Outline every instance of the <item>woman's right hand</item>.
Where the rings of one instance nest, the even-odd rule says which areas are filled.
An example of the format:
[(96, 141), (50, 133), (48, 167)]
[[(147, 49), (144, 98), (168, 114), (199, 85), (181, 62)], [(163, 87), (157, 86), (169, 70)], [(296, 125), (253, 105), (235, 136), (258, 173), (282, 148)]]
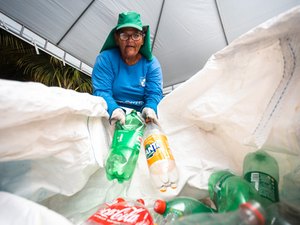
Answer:
[(112, 113), (112, 114), (110, 118), (110, 124), (112, 125), (116, 125), (114, 124), (118, 121), (120, 121), (121, 125), (124, 125), (125, 123), (125, 118), (126, 114), (125, 113), (121, 108), (119, 108), (115, 109)]

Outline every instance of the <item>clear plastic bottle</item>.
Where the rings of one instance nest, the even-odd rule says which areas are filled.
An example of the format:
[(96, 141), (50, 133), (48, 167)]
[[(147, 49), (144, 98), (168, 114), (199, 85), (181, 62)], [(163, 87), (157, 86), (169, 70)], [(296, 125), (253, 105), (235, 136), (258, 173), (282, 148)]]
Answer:
[(145, 125), (142, 119), (134, 109), (132, 112), (126, 115), (125, 125), (121, 125), (118, 121), (116, 124), (113, 138), (108, 157), (105, 164), (106, 173), (108, 180), (112, 180), (117, 179), (119, 183), (130, 180), (132, 176), (135, 169), (140, 150), (142, 143)]
[(300, 209), (295, 205), (290, 204), (286, 202), (279, 202), (273, 203), (264, 209), (258, 202), (254, 201), (250, 201), (240, 205), (238, 210), (233, 211), (224, 213), (217, 213), (213, 214), (209, 213), (194, 214), (183, 217), (172, 224), (175, 225), (264, 225), (300, 225)]
[(218, 212), (223, 212), (234, 211), (238, 209), (241, 204), (251, 200), (259, 201), (265, 207), (264, 201), (252, 184), (247, 181), (241, 177), (235, 175), (229, 171), (225, 170), (220, 170), (222, 171), (217, 171), (211, 174), (209, 178), (208, 185), (208, 189), (211, 199), (214, 203), (217, 208)]
[(178, 177), (178, 173), (174, 157), (170, 148), (168, 140), (166, 135), (164, 134), (159, 126), (152, 122), (147, 122), (144, 137), (144, 147), (151, 179), (154, 186), (162, 192), (166, 191), (168, 186), (174, 189), (177, 187)]
[(266, 208), (266, 224), (275, 225), (299, 225), (300, 223), (300, 207), (299, 205), (297, 206), (289, 203), (285, 201), (281, 201), (279, 202), (273, 203)]
[(237, 210), (225, 213), (213, 213), (215, 214), (207, 213), (202, 213), (192, 214), (184, 217), (174, 222), (173, 225), (265, 225), (265, 212), (259, 203), (254, 201), (251, 201), (241, 204)]
[(260, 195), (264, 198), (267, 203), (271, 203), (278, 202), (279, 200), (278, 181), (279, 183), (279, 167), (276, 159), (269, 154), (263, 150), (259, 150), (254, 152), (248, 153), (244, 159), (243, 166), (243, 175), (245, 179), (249, 182), (253, 184), (253, 185)]
[(188, 215), (198, 213), (212, 213), (216, 211), (195, 198), (182, 196), (178, 196), (168, 201), (167, 201), (159, 199), (155, 201), (154, 206), (154, 211), (159, 214), (161, 214), (164, 218), (164, 219), (160, 224), (160, 225), (165, 224), (171, 224), (179, 218)]
[(137, 225), (135, 224), (144, 225), (154, 225), (154, 222), (150, 212), (144, 205), (143, 199), (133, 200), (126, 200), (123, 198), (118, 198), (111, 203), (105, 203), (99, 206), (96, 212), (95, 212), (83, 223), (80, 225)]

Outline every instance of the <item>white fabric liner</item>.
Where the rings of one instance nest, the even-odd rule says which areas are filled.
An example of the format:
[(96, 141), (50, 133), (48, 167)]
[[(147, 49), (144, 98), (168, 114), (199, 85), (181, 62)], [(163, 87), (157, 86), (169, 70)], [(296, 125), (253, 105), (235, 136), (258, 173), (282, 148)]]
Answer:
[(5, 192), (0, 192), (0, 203), (1, 207), (0, 214), (1, 224), (6, 225), (13, 225), (28, 224), (37, 225), (35, 224), (50, 225), (56, 224), (59, 225), (72, 225), (72, 223), (64, 217), (49, 209), (41, 205), (34, 202), (13, 194)]
[[(300, 100), (299, 96), (300, 78), (300, 32), (298, 28), (300, 23), (300, 6), (264, 23), (241, 36), (224, 49), (211, 56), (203, 69), (163, 99), (159, 106), (159, 113), (161, 125), (168, 137), (179, 169), (180, 179), (177, 190), (160, 193), (151, 186), (144, 152), (141, 151), (137, 167), (127, 193), (129, 198), (171, 198), (177, 195), (186, 195), (198, 198), (208, 197), (207, 188), (208, 177), (214, 170), (229, 169), (241, 175), (243, 158), (247, 153), (263, 147), (279, 161), (280, 173), (280, 198), (296, 204), (300, 205)], [(104, 162), (108, 151), (111, 138), (110, 128), (107, 120), (106, 105), (102, 98), (54, 87), (49, 87), (36, 83), (25, 83), (0, 80), (0, 112), (1, 116), (0, 133), (0, 190), (14, 194), (41, 204), (74, 221), (79, 221), (81, 213), (103, 202), (107, 191), (111, 189), (111, 183), (105, 178)], [(32, 214), (20, 214), (17, 208), (0, 215), (0, 221), (17, 216), (24, 217), (25, 224), (32, 225), (41, 223), (31, 221)], [(33, 211), (38, 209), (17, 197), (18, 205), (26, 204)], [(41, 211), (37, 211), (43, 220), (52, 216)], [(0, 201), (1, 208), (9, 207), (5, 201)], [(0, 193), (11, 198), (10, 194)]]

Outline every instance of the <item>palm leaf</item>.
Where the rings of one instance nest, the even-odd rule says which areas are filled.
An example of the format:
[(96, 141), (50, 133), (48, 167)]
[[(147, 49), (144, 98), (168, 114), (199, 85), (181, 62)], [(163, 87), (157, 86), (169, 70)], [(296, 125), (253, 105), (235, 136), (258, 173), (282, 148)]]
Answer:
[(72, 89), (81, 92), (85, 92), (92, 93), (92, 86), (89, 77), (72, 67), (68, 65), (64, 65), (62, 61), (43, 52), (37, 55), (33, 46), (17, 38), (4, 30), (0, 29), (0, 48), (1, 52), (0, 59), (0, 71), (2, 76), (7, 76), (5, 74), (23, 76), (17, 80), (23, 80), (40, 82), (48, 86), (58, 86), (63, 88)]

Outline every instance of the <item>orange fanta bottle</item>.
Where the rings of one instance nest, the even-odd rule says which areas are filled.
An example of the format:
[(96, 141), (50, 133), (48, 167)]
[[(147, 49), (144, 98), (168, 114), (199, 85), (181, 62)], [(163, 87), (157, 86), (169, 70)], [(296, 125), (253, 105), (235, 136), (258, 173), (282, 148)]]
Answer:
[(168, 186), (174, 189), (177, 187), (178, 177), (178, 173), (174, 157), (170, 148), (167, 137), (162, 131), (160, 127), (152, 122), (146, 123), (146, 129), (144, 135), (144, 146), (149, 170), (152, 181), (155, 187), (159, 189), (161, 192), (165, 192)]

